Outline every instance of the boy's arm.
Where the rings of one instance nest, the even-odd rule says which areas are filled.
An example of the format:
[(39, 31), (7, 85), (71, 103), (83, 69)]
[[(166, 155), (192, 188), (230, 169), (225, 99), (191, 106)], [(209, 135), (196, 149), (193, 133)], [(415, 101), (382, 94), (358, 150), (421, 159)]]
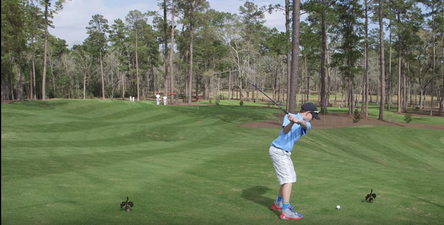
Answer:
[(300, 125), (304, 130), (307, 130), (308, 126), (306, 122), (307, 121), (301, 120), (298, 119), (298, 122), (294, 122)]
[(299, 125), (305, 130), (307, 130), (308, 126), (306, 122), (304, 120), (300, 120), (295, 116), (290, 115), (292, 114), (288, 114), (288, 118), (290, 121), (290, 123), (285, 126), (283, 130), (286, 135), (292, 128), (292, 127), (295, 123)]

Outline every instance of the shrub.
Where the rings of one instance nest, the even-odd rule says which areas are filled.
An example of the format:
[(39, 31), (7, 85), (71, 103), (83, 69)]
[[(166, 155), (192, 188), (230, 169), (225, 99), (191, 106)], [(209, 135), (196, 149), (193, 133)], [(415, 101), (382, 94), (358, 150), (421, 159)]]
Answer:
[(241, 105), (239, 106), (243, 106), (243, 101), (241, 100), (239, 104)]
[(328, 108), (326, 106), (322, 106), (321, 109), (320, 113), (326, 115), (324, 114), (328, 114)]
[(94, 94), (91, 92), (87, 93), (87, 94), (86, 98), (89, 99), (94, 99)]
[(359, 110), (357, 109), (354, 110), (354, 115), (353, 122), (355, 123), (359, 122), (360, 118), (361, 120), (361, 115)]
[(410, 113), (406, 113), (404, 116), (404, 120), (406, 123), (410, 123), (412, 121), (413, 117)]

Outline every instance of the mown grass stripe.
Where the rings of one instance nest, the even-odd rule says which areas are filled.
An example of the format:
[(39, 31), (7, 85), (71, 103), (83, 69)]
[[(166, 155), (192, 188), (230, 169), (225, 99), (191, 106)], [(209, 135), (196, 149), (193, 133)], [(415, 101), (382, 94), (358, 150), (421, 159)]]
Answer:
[[(153, 102), (140, 102), (97, 100), (51, 100), (22, 102), (2, 106), (2, 147), (1, 151), (2, 185), (2, 223), (9, 224), (272, 224), (281, 224), (277, 213), (269, 210), (279, 187), (268, 153), (269, 144), (278, 136), (279, 129), (260, 129), (240, 128), (240, 124), (256, 121), (275, 120), (276, 109), (255, 106), (242, 107), (235, 101), (209, 106), (158, 106)], [(292, 156), (298, 176), (291, 200), (297, 210), (305, 215), (302, 224), (438, 224), (444, 220), (442, 211), (444, 176), (443, 134), (434, 130), (379, 126), (312, 130), (295, 147)], [(136, 203), (130, 214), (120, 210), (119, 205), (127, 196)], [(364, 202), (364, 196), (373, 188), (378, 196), (373, 204)], [(334, 209), (337, 204), (341, 204), (341, 210)]]

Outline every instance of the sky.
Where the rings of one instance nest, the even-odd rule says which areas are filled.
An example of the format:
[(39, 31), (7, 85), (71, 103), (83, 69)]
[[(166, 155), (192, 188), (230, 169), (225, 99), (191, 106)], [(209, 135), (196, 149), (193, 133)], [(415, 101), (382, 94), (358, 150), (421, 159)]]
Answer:
[[(112, 25), (115, 19), (121, 18), (125, 22), (125, 18), (129, 11), (136, 9), (143, 12), (159, 10), (158, 4), (159, 0), (66, 0), (62, 10), (56, 13), (53, 19), (54, 29), (49, 28), (49, 32), (55, 37), (66, 40), (66, 42), (70, 47), (75, 44), (82, 44), (87, 37), (86, 28), (93, 15), (98, 14), (102, 15), (108, 20), (108, 24)], [(220, 12), (227, 12), (239, 14), (239, 7), (245, 3), (245, 0), (207, 0), (210, 4), (210, 8)], [(280, 11), (271, 14), (265, 13), (265, 26), (272, 28), (276, 27), (279, 31), (285, 31), (285, 17), (284, 12)], [(277, 4), (285, 5), (285, 0), (254, 0), (253, 2), (259, 7), (264, 5)], [(151, 19), (147, 23), (152, 24)]]

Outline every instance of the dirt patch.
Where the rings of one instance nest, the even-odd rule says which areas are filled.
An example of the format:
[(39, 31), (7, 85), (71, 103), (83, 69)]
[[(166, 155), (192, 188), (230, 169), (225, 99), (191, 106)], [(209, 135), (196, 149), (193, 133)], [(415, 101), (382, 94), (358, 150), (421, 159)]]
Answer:
[[(383, 121), (377, 119), (371, 118), (362, 118), (359, 122), (355, 123), (353, 121), (353, 116), (349, 116), (345, 113), (329, 113), (329, 114), (321, 116), (321, 120), (314, 120), (311, 122), (314, 129), (340, 128), (344, 127), (365, 126), (381, 125), (386, 126), (394, 126), (407, 127), (422, 128), (444, 130), (444, 125), (428, 124), (406, 123)], [(247, 128), (280, 128), (282, 124), (283, 113), (275, 114), (277, 120), (269, 121), (263, 121), (248, 123), (240, 125), (240, 127)]]

